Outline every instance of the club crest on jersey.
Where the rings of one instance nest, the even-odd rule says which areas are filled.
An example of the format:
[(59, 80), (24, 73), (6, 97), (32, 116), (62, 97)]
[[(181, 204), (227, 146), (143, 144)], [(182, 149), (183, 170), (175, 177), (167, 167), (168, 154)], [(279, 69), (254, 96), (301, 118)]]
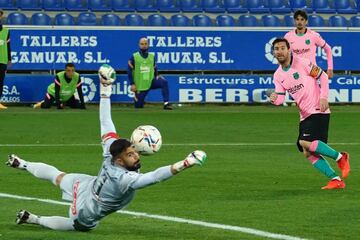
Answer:
[(296, 80), (298, 80), (300, 75), (298, 74), (300, 73), (297, 72), (293, 73), (293, 78)]
[(310, 39), (306, 39), (305, 43), (308, 45), (310, 44)]

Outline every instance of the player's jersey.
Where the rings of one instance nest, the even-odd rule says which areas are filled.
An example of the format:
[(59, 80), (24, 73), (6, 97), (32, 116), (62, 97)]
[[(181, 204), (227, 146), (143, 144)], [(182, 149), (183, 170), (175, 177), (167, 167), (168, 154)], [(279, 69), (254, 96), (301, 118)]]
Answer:
[(287, 91), (293, 98), (297, 104), (299, 108), (300, 112), (300, 120), (303, 120), (312, 114), (319, 113), (330, 113), (330, 110), (328, 109), (324, 112), (320, 112), (320, 87), (317, 80), (323, 73), (321, 69), (315, 65), (310, 62), (310, 60), (293, 56), (292, 55), (292, 60), (289, 68), (284, 70), (280, 65), (274, 74), (275, 92), (283, 92)]
[(132, 188), (132, 183), (136, 181), (137, 177), (141, 175), (136, 172), (131, 172), (122, 167), (111, 164), (111, 155), (109, 152), (109, 148), (112, 142), (117, 139), (113, 138), (108, 140), (103, 144), (104, 152), (103, 154), (104, 160), (98, 176), (93, 178), (87, 182), (80, 182), (79, 190), (82, 190), (78, 193), (79, 199), (77, 204), (78, 206), (78, 216), (77, 218), (79, 222), (88, 227), (92, 227), (96, 225), (100, 219), (113, 212), (121, 209), (128, 205), (133, 198), (136, 190)]
[(316, 64), (316, 49), (319, 45), (319, 47), (324, 47), (326, 44), (325, 40), (320, 36), (320, 34), (308, 28), (307, 27), (305, 34), (298, 35), (296, 32), (296, 29), (290, 31), (284, 36), (288, 41), (290, 43), (290, 47), (293, 54), (299, 57), (305, 58), (310, 60), (313, 64)]

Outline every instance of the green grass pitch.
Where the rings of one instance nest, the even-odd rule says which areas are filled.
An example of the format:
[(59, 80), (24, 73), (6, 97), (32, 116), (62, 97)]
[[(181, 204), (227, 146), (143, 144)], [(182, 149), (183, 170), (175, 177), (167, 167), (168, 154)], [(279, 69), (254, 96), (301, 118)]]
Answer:
[[(186, 106), (170, 111), (164, 111), (158, 106), (150, 106), (139, 111), (130, 107), (114, 105), (112, 115), (119, 134), (123, 137), (129, 137), (133, 129), (139, 125), (150, 124), (158, 127), (163, 136), (163, 145), (160, 152), (150, 157), (142, 157), (142, 173), (183, 159), (192, 150), (201, 149), (207, 152), (208, 160), (204, 166), (188, 170), (165, 182), (138, 191), (134, 200), (126, 210), (250, 228), (309, 239), (358, 239), (360, 234), (360, 162), (360, 106), (333, 106), (330, 124), (329, 141), (335, 149), (350, 152), (352, 172), (346, 182), (347, 186), (345, 190), (326, 191), (319, 189), (328, 182), (297, 150), (295, 143), (297, 136), (299, 116), (296, 107), (246, 106)], [(44, 162), (55, 166), (63, 171), (85, 173), (96, 176), (102, 161), (101, 149), (99, 133), (98, 106), (91, 106), (86, 110), (35, 110), (23, 107), (12, 107), (0, 113), (0, 160), (5, 163), (8, 153), (15, 153), (27, 160)], [(69, 207), (45, 203), (0, 197), (0, 240), (17, 239), (81, 239), (127, 240), (154, 239), (264, 239), (264, 237), (233, 231), (126, 215), (115, 213), (102, 220), (97, 228), (89, 233), (57, 232), (32, 225), (17, 226), (14, 222), (16, 212), (20, 209), (27, 209), (37, 214), (67, 216)], [(2, 164), (0, 168), (0, 192), (24, 196), (62, 201), (60, 191), (49, 183), (35, 178), (26, 172), (12, 169)], [(330, 164), (339, 172), (334, 161), (329, 159)], [(50, 146), (53, 144), (64, 144), (61, 146)]]

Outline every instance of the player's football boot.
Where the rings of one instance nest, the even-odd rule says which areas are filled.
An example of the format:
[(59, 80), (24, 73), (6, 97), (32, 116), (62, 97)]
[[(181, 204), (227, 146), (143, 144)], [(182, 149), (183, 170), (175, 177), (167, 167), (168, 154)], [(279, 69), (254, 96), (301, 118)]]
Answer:
[(7, 165), (14, 168), (19, 168), (21, 159), (17, 156), (14, 154), (12, 154), (8, 156), (8, 160), (4, 163)]
[(350, 166), (349, 162), (350, 158), (349, 154), (346, 152), (341, 152), (342, 156), (340, 160), (337, 161), (338, 167), (341, 169), (342, 173), (342, 178), (344, 179), (348, 177), (350, 170)]
[(0, 109), (7, 109), (9, 107), (7, 107), (0, 103)]
[(333, 180), (329, 181), (327, 185), (321, 188), (324, 190), (331, 189), (343, 189), (345, 188), (345, 184), (344, 181), (336, 179), (331, 179)]
[(45, 101), (41, 101), (33, 105), (34, 110), (35, 109), (37, 109), (41, 108), (41, 104)]
[(16, 217), (16, 221), (15, 219), (16, 224), (18, 224), (29, 223), (27, 222), (29, 218), (31, 213), (25, 210), (21, 210), (17, 213)]
[(166, 103), (165, 105), (164, 103), (163, 109), (166, 110), (173, 110), (173, 109), (170, 103)]

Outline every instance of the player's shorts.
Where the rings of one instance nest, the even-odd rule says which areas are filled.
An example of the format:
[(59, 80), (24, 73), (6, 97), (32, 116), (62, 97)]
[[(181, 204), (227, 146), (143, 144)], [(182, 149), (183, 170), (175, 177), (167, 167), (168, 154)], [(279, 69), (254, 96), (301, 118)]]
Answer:
[(61, 191), (62, 189), (62, 196), (63, 200), (72, 202), (69, 211), (69, 215), (70, 219), (74, 220), (74, 228), (79, 231), (88, 231), (95, 227), (96, 223), (89, 225), (85, 225), (79, 222), (78, 216), (84, 207), (86, 199), (89, 198), (89, 185), (95, 177), (90, 175), (82, 174), (66, 174), (62, 180), (60, 186)]
[(299, 135), (297, 141), (297, 146), (300, 152), (304, 152), (302, 147), (299, 143), (299, 140), (303, 140), (311, 142), (315, 140), (319, 140), (325, 143), (327, 143), (328, 137), (328, 130), (329, 126), (330, 114), (313, 114), (308, 117), (299, 123)]

